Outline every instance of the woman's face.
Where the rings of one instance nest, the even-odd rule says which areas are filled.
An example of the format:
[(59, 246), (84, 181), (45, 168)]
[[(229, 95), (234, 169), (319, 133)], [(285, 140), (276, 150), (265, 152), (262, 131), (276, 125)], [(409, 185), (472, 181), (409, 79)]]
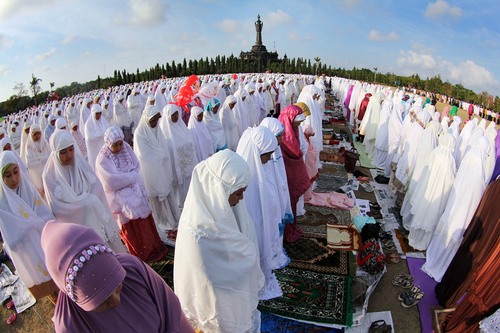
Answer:
[(231, 207), (232, 207), (236, 206), (239, 202), (240, 200), (244, 199), (244, 197), (243, 193), (246, 189), (248, 187), (244, 187), (232, 193), (229, 197), (228, 201)]
[(102, 112), (96, 112), (95, 115), (96, 120), (99, 120), (101, 118), (102, 114)]
[(78, 129), (78, 125), (75, 125), (72, 129), (73, 131), (77, 131)]
[(51, 125), (54, 126), (55, 126), (56, 119), (54, 119), (51, 121)]
[(154, 105), (155, 104), (155, 100), (151, 100), (149, 103), (150, 105)]
[(271, 152), (269, 152), (261, 155), (260, 157), (262, 164), (266, 164), (271, 158), (271, 155), (275, 152), (273, 151)]
[(242, 101), (245, 101), (246, 97), (245, 95), (243, 98), (242, 96)]
[(34, 142), (36, 142), (40, 141), (41, 137), (41, 132), (39, 131), (32, 133), (32, 138)]
[(292, 122), (292, 128), (295, 129), (299, 127), (302, 121), (300, 121), (294, 122), (296, 121)]
[(171, 115), (171, 119), (173, 123), (176, 123), (177, 122), (179, 118), (179, 114), (177, 110), (176, 112), (175, 112)]
[(5, 134), (0, 134), (0, 140), (4, 138), (5, 136)]
[(91, 311), (96, 312), (103, 312), (109, 309), (112, 309), (117, 307), (120, 303), (120, 295), (122, 288), (122, 283), (120, 283), (120, 284), (110, 296), (100, 305), (95, 309)]
[(218, 111), (220, 107), (219, 103), (218, 105), (214, 106), (212, 110), (213, 114), (217, 114)]
[(62, 164), (68, 166), (72, 164), (74, 157), (74, 149), (73, 144), (72, 146), (65, 148), (59, 151), (59, 158)]
[(123, 146), (123, 140), (119, 140), (117, 141), (111, 145), (110, 150), (113, 154), (117, 154), (118, 153), (122, 150)]
[(30, 128), (26, 128), (25, 131), (26, 134), (29, 134), (30, 130)]
[(200, 113), (197, 117), (198, 122), (204, 121), (203, 120), (203, 113), (204, 112)]
[(276, 138), (278, 142), (278, 146), (281, 144), (282, 140), (282, 133), (278, 135), (277, 134)]
[(157, 126), (158, 122), (158, 121), (161, 117), (161, 115), (162, 114), (158, 113), (149, 120), (149, 125), (150, 123), (151, 128), (155, 128)]
[(9, 143), (7, 143), (3, 148), (4, 151), (9, 150), (10, 152), (11, 148), (11, 144)]
[(17, 164), (11, 164), (5, 171), (3, 175), (3, 180), (4, 182), (10, 189), (15, 190), (18, 188), (20, 180), (21, 174), (19, 170), (19, 168)]
[(229, 104), (230, 109), (233, 109), (236, 104), (236, 102), (232, 103)]

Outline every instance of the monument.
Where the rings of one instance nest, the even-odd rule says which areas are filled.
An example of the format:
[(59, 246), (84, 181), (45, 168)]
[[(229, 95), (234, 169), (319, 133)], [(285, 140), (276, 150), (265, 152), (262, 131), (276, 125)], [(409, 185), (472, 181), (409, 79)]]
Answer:
[(262, 42), (262, 29), (264, 24), (260, 19), (260, 15), (258, 15), (258, 19), (255, 23), (256, 33), (256, 43), (249, 52), (240, 52), (240, 59), (247, 59), (252, 61), (257, 66), (259, 59), (262, 67), (268, 67), (271, 62), (277, 62), (281, 60), (277, 58), (279, 57), (277, 52), (268, 52), (266, 46)]

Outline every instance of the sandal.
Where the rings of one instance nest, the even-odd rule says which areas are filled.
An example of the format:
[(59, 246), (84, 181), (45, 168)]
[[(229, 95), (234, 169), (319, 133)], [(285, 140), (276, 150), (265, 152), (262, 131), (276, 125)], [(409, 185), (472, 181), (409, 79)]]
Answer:
[(409, 297), (414, 297), (416, 294), (421, 292), (421, 290), (419, 286), (413, 286), (411, 290), (410, 291), (401, 293), (398, 297), (399, 302), (400, 301), (404, 301), (403, 300)]
[(17, 317), (15, 313), (12, 313), (9, 317), (7, 321), (5, 322), (10, 325), (11, 324), (15, 321)]
[(400, 254), (398, 253), (390, 253), (386, 255), (386, 264), (396, 264), (400, 262), (401, 260), (402, 259)]
[(401, 305), (405, 308), (409, 308), (417, 304), (424, 297), (424, 293), (423, 292), (419, 292), (417, 293), (411, 297), (405, 298), (401, 303)]
[(396, 286), (399, 286), (405, 289), (408, 289), (412, 287), (413, 285), (413, 280), (414, 280), (413, 276), (405, 274), (401, 274), (399, 275), (394, 277), (392, 281), (392, 284)]
[(12, 299), (7, 305), (6, 304), (7, 309), (12, 309), (14, 305), (14, 303)]

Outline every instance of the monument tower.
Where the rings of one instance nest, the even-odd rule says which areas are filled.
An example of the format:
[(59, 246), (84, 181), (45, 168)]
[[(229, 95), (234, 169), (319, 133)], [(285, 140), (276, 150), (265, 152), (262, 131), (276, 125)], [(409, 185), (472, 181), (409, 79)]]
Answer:
[(256, 41), (250, 52), (240, 52), (240, 58), (244, 59), (248, 59), (256, 63), (260, 58), (262, 66), (268, 67), (270, 62), (279, 61), (277, 52), (268, 52), (266, 47), (262, 41), (262, 31), (264, 24), (260, 19), (260, 15), (258, 15), (258, 19), (255, 23), (256, 33)]

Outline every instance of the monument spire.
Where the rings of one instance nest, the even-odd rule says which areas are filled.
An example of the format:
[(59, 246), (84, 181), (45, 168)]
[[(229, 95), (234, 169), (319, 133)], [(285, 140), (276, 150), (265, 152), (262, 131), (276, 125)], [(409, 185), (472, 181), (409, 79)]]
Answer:
[(258, 14), (258, 19), (255, 23), (256, 31), (257, 32), (256, 39), (256, 45), (262, 45), (262, 36), (261, 34), (263, 26), (263, 22), (260, 19), (260, 14)]

